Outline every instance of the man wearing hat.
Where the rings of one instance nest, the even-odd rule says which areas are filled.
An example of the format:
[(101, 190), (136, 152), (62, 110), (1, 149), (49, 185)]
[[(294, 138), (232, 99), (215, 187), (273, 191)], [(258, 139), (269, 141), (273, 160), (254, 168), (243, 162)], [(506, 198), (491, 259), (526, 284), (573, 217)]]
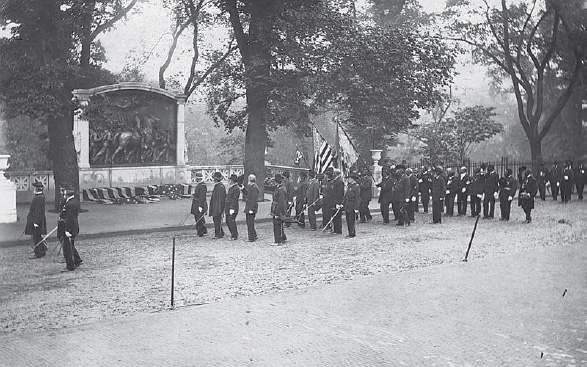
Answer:
[(389, 207), (393, 199), (393, 191), (394, 181), (392, 177), (389, 169), (382, 170), (383, 177), (382, 182), (376, 185), (380, 188), (380, 192), (378, 201), (380, 205), (380, 210), (382, 215), (383, 223), (388, 224), (390, 220), (389, 215), (390, 208)]
[(321, 183), (322, 205), (322, 227), (325, 227), (330, 221), (332, 213), (331, 214), (332, 198), (332, 189), (333, 171), (334, 171), (333, 167), (327, 167), (324, 173), (324, 177)]
[[(294, 185), (290, 178), (290, 174), (289, 171), (284, 171), (282, 174), (283, 179), (285, 188), (287, 193), (287, 208), (286, 215), (287, 217), (291, 217), (291, 213), (294, 206), (294, 202), (295, 190)], [(292, 224), (288, 222), (283, 224), (285, 225), (284, 226), (288, 227)]]
[(246, 220), (248, 235), (248, 242), (254, 242), (257, 238), (257, 234), (255, 228), (255, 223), (254, 223), (256, 214), (258, 211), (258, 204), (259, 188), (256, 182), (256, 176), (251, 173), (248, 177), (248, 181), (247, 185), (243, 190), (246, 196), (245, 209)]
[(201, 237), (207, 234), (207, 229), (205, 225), (205, 215), (208, 210), (208, 205), (206, 199), (207, 189), (206, 185), (203, 180), (203, 176), (201, 172), (197, 172), (196, 175), (197, 184), (193, 195), (191, 209), (190, 213), (194, 215), (196, 225), (197, 235)]
[(415, 218), (414, 216), (418, 209), (418, 193), (419, 189), (418, 184), (418, 179), (411, 168), (406, 168), (406, 176), (408, 177), (410, 186), (410, 201), (407, 206), (408, 212), (408, 218), (411, 223), (415, 222)]
[(562, 172), (560, 183), (561, 182), (560, 190), (561, 194), (561, 203), (568, 203), (571, 199), (572, 186), (574, 182), (574, 173), (572, 167), (572, 162), (569, 160), (565, 162), (565, 165)]
[(333, 234), (342, 234), (342, 215), (344, 196), (344, 183), (342, 178), (340, 169), (337, 168), (333, 170), (332, 190), (331, 192), (332, 198), (331, 211), (333, 215), (332, 224), (333, 222)]
[[(557, 201), (560, 187), (560, 181), (562, 173), (562, 169), (561, 168), (556, 161), (554, 163), (550, 171), (550, 183), (552, 196), (554, 201)], [(521, 181), (518, 182), (521, 184)]]
[(299, 174), (300, 180), (297, 187), (295, 205), (297, 222), (299, 227), (304, 228), (305, 226), (305, 217), (304, 210), (308, 204), (306, 201), (306, 194), (308, 187), (307, 174), (302, 170)]
[(418, 176), (419, 190), (423, 207), (423, 212), (428, 214), (429, 208), (430, 196), (430, 192), (432, 184), (432, 173), (429, 168), (430, 167), (423, 166)]
[(458, 192), (458, 181), (455, 175), (455, 170), (451, 168), (447, 168), (447, 178), (446, 187), (445, 202), (446, 212), (447, 216), (454, 216), (454, 206), (455, 198)]
[(441, 214), (443, 207), (443, 200), (446, 194), (446, 183), (442, 174), (443, 173), (442, 168), (436, 167), (433, 172), (432, 193), (432, 204), (433, 224), (441, 224)]
[(308, 218), (311, 230), (313, 231), (317, 230), (316, 211), (320, 209), (320, 185), (316, 176), (316, 172), (312, 170), (309, 174), (310, 179), (307, 186), (305, 201), (307, 205), (308, 214)]
[(531, 223), (531, 211), (534, 207), (534, 199), (538, 191), (536, 181), (532, 174), (531, 169), (526, 169), (524, 174), (524, 178), (521, 186), (520, 187), (518, 202), (518, 206), (521, 206), (525, 213), (526, 219), (525, 223)]
[(285, 220), (287, 209), (287, 192), (284, 184), (282, 174), (277, 173), (274, 178), (275, 181), (278, 185), (273, 193), (271, 208), (271, 212), (273, 219), (274, 242), (272, 246), (279, 246), (286, 242), (286, 236), (284, 232), (284, 227), (283, 225)]
[(576, 170), (575, 177), (575, 185), (577, 190), (578, 196), (578, 200), (583, 200), (583, 197), (584, 187), (587, 180), (587, 171), (583, 163), (580, 163), (577, 168)]
[(474, 175), (469, 189), (471, 212), (471, 217), (475, 217), (480, 215), (481, 211), (481, 204), (483, 196), (484, 180), (484, 176), (482, 175), (482, 171), (480, 167), (474, 168)]
[(62, 217), (64, 220), (64, 234), (62, 246), (63, 246), (63, 252), (66, 263), (66, 271), (72, 271), (82, 263), (82, 261), (75, 246), (75, 239), (79, 232), (79, 225), (78, 218), (80, 205), (75, 195), (73, 187), (69, 187), (64, 190), (65, 194), (65, 203), (62, 210)]
[(499, 176), (495, 170), (495, 166), (492, 164), (487, 165), (487, 173), (485, 176), (483, 198), (483, 219), (494, 219), (495, 202), (498, 195), (498, 186)]
[(363, 171), (362, 177), (359, 177), (357, 184), (358, 183), (360, 190), (360, 206), (359, 210), (360, 218), (360, 223), (364, 223), (373, 219), (369, 209), (369, 203), (372, 197), (372, 179), (369, 171), (366, 167)]
[(518, 182), (513, 176), (513, 172), (510, 168), (506, 168), (505, 177), (500, 178), (500, 189), (499, 193), (500, 207), (501, 216), (500, 220), (509, 221), (510, 217), (511, 208), (511, 204), (517, 190), (518, 186)]
[(34, 255), (35, 256), (30, 258), (40, 258), (45, 256), (47, 247), (44, 241), (41, 244), (42, 235), (46, 234), (47, 230), (45, 212), (45, 197), (43, 193), (44, 185), (38, 181), (33, 184), (34, 188), (34, 194), (27, 217), (27, 222), (25, 228), (25, 234), (32, 235)]
[(236, 174), (232, 174), (229, 179), (230, 179), (230, 184), (228, 192), (226, 196), (225, 205), (225, 209), (226, 223), (229, 230), (231, 234), (230, 240), (236, 240), (238, 237), (238, 232), (236, 224), (236, 217), (238, 213), (239, 207), (240, 188), (238, 185), (238, 177)]
[(546, 188), (547, 184), (549, 181), (549, 171), (545, 165), (544, 161), (540, 160), (540, 165), (538, 169), (537, 176), (537, 183), (539, 191), (539, 194), (542, 201), (545, 201), (546, 197)]
[(213, 219), (214, 224), (215, 232), (213, 239), (218, 239), (224, 237), (224, 232), (222, 226), (222, 216), (224, 212), (226, 197), (226, 189), (222, 181), (223, 177), (221, 173), (217, 171), (213, 176), (215, 183), (210, 201), (209, 210), (209, 214)]
[(400, 164), (396, 166), (398, 178), (394, 185), (395, 191), (396, 210), (398, 219), (397, 226), (410, 226), (410, 221), (408, 213), (408, 206), (410, 202), (411, 198), (411, 189), (410, 180), (405, 173), (406, 167)]
[(346, 192), (344, 196), (344, 208), (346, 215), (346, 220), (347, 224), (348, 232), (347, 238), (352, 238), (356, 236), (355, 226), (355, 222), (359, 214), (360, 200), (361, 202), (360, 192), (360, 188), (356, 181), (358, 178), (357, 172), (352, 169), (348, 176), (347, 188)]
[(463, 165), (459, 170), (459, 175), (457, 178), (457, 186), (458, 190), (457, 195), (457, 206), (458, 216), (462, 216), (466, 215), (467, 209), (467, 198), (469, 194), (469, 190), (471, 182), (471, 179), (467, 172), (467, 168)]

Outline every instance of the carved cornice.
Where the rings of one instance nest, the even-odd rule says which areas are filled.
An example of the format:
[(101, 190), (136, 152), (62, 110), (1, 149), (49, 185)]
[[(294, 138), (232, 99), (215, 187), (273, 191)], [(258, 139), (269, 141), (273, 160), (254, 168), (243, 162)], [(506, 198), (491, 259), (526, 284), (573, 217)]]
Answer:
[(187, 97), (183, 94), (176, 93), (163, 89), (158, 88), (147, 84), (135, 82), (125, 82), (109, 85), (99, 86), (99, 87), (88, 89), (74, 89), (71, 93), (81, 101), (88, 101), (93, 96), (103, 94), (110, 92), (126, 90), (138, 90), (150, 92), (162, 95), (172, 99), (176, 100), (179, 105), (185, 103)]

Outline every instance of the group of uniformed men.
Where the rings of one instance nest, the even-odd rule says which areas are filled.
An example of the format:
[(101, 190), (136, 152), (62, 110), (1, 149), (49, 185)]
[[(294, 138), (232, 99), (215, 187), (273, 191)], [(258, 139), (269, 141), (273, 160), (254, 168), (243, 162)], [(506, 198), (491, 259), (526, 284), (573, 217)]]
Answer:
[(549, 171), (544, 162), (542, 161), (538, 170), (537, 183), (541, 200), (546, 200), (546, 193), (549, 188), (553, 199), (557, 201), (560, 192), (561, 203), (567, 203), (570, 199), (572, 191), (574, 185), (577, 191), (579, 200), (583, 200), (583, 195), (585, 183), (587, 179), (587, 174), (584, 165), (580, 163), (574, 166), (572, 161), (569, 160), (562, 166), (555, 162)]

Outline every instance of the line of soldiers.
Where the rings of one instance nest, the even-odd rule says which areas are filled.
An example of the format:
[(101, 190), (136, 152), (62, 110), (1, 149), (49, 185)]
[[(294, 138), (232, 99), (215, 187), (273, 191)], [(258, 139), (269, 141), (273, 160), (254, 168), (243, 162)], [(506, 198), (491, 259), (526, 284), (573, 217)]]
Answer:
[(537, 183), (541, 200), (546, 200), (546, 193), (548, 188), (550, 190), (553, 200), (557, 201), (560, 192), (561, 203), (567, 203), (571, 198), (572, 191), (574, 185), (577, 191), (579, 200), (583, 200), (584, 187), (587, 179), (587, 174), (583, 162), (573, 166), (573, 161), (567, 160), (562, 167), (556, 161), (549, 171), (544, 162), (541, 162), (538, 170)]

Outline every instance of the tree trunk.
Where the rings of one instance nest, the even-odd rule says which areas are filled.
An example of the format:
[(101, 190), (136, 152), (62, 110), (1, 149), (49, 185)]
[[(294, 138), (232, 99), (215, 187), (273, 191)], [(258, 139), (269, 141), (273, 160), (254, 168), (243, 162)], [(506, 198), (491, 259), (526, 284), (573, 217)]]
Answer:
[(49, 155), (52, 162), (56, 190), (55, 191), (55, 200), (54, 209), (58, 210), (58, 204), (60, 195), (59, 188), (62, 182), (66, 182), (75, 188), (76, 196), (79, 197), (79, 171), (72, 129), (73, 121), (73, 113), (67, 109), (62, 108), (62, 116), (50, 119), (48, 122), (49, 146)]
[(532, 171), (535, 175), (540, 165), (540, 160), (542, 160), (542, 140), (537, 137), (533, 138), (535, 139), (529, 139), (531, 152), (532, 170)]
[(265, 164), (266, 130), (266, 120), (268, 115), (269, 85), (271, 56), (270, 51), (270, 42), (273, 0), (257, 0), (251, 2), (251, 16), (249, 30), (249, 62), (245, 65), (247, 76), (246, 94), (247, 98), (248, 120), (245, 137), (245, 148), (244, 167), (245, 175), (255, 174), (259, 187), (259, 200), (264, 200)]

